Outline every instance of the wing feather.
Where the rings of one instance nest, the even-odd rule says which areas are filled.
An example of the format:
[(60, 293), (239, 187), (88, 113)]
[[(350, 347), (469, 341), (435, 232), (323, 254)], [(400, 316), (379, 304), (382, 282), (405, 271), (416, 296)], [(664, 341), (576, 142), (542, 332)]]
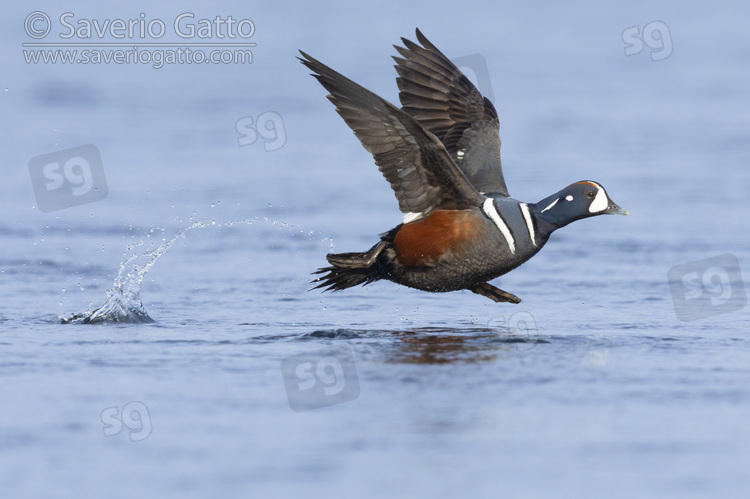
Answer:
[(395, 46), (401, 57), (393, 56), (399, 76), (397, 80), (400, 91), (399, 97), (404, 111), (415, 119), (442, 142), (454, 161), (475, 188), (480, 192), (509, 196), (502, 169), (500, 154), (499, 120), (496, 110), (490, 101), (486, 99), (464, 74), (417, 29), (416, 34), (420, 45), (402, 37), (404, 47)]
[(480, 206), (484, 198), (469, 182), (438, 138), (405, 112), (301, 51), (300, 61), (314, 72), (313, 76), (329, 91), (328, 99), (336, 106), (336, 110), (353, 131), (365, 149), (372, 154), (378, 167), (390, 184), (398, 200), (400, 210), (404, 213), (420, 213), (425, 214), (437, 209), (466, 209)]

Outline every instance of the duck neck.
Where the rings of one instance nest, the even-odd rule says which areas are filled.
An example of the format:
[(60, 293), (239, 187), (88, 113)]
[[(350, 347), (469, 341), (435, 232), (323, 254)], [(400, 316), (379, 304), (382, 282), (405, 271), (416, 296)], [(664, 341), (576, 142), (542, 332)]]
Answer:
[(533, 212), (539, 223), (539, 230), (548, 234), (567, 225), (570, 221), (561, 219), (560, 215), (559, 206), (560, 202), (564, 202), (559, 193), (550, 196), (534, 204), (527, 205)]

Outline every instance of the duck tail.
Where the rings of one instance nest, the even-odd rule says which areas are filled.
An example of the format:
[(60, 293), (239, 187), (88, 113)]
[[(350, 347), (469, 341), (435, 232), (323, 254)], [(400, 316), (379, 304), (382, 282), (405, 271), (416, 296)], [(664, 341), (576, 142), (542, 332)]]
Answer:
[(323, 291), (337, 291), (360, 285), (365, 285), (381, 278), (374, 265), (378, 256), (388, 243), (382, 240), (366, 252), (358, 252), (334, 254), (329, 254), (325, 257), (331, 266), (318, 269), (313, 275), (320, 275), (310, 282), (316, 285), (312, 289), (326, 288)]

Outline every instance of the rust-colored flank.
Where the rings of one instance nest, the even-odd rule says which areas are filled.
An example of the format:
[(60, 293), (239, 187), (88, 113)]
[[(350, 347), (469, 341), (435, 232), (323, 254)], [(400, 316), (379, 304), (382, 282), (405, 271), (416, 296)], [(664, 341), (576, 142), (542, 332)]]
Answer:
[(393, 246), (400, 262), (404, 265), (410, 267), (427, 267), (433, 265), (444, 253), (460, 251), (462, 247), (476, 237), (482, 237), (476, 232), (484, 228), (481, 218), (475, 213), (468, 211), (438, 210), (421, 219), (404, 225), (397, 234), (393, 242)]

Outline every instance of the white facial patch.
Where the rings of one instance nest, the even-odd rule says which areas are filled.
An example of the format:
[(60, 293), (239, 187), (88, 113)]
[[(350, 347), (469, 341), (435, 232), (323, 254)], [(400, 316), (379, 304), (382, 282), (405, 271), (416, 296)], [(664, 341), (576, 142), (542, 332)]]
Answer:
[(554, 206), (559, 200), (559, 199), (560, 198), (556, 199), (550, 204), (545, 208), (542, 211), (541, 209), (541, 213), (542, 213), (548, 210)]
[(501, 232), (507, 243), (512, 254), (515, 254), (515, 241), (508, 227), (497, 211), (492, 198), (487, 198), (483, 204), (483, 210), (487, 216), (491, 219)]
[(608, 200), (607, 196), (605, 192), (601, 187), (597, 186), (598, 190), (596, 196), (592, 202), (589, 207), (589, 213), (596, 213), (601, 212), (607, 209), (608, 204)]
[(572, 201), (574, 199), (572, 195), (567, 195), (565, 199), (567, 200), (565, 201)]

